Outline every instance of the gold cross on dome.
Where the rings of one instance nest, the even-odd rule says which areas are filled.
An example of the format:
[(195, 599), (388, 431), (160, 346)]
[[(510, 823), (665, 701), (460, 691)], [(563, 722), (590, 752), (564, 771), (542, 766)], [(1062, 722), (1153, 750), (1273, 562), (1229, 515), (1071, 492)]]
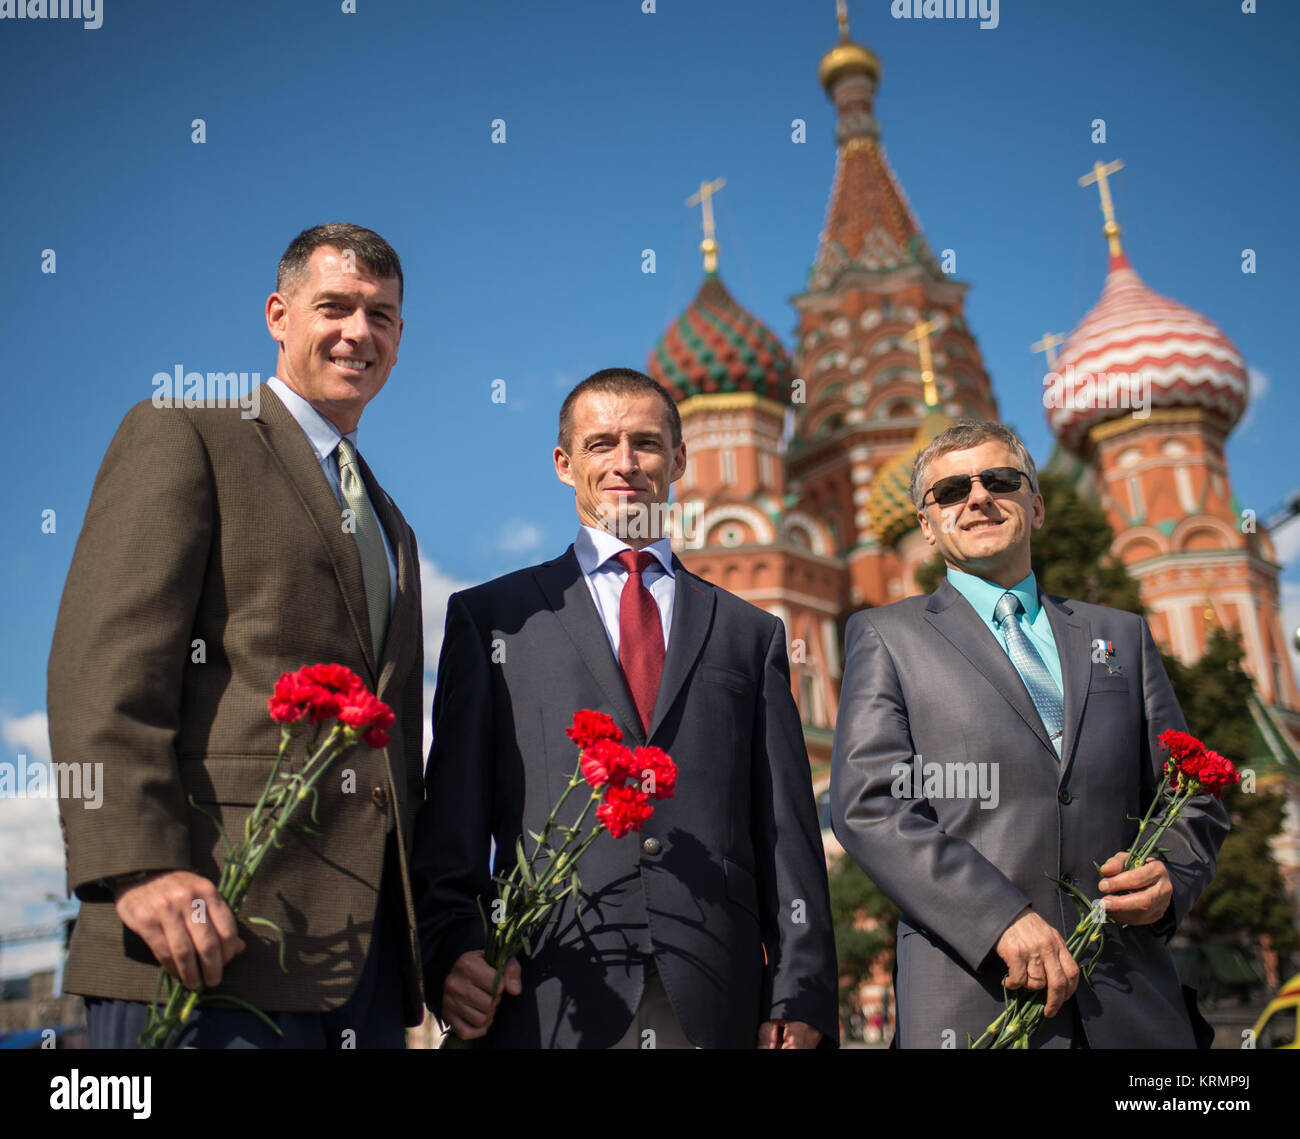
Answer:
[(1045, 352), (1049, 370), (1055, 369), (1056, 359), (1056, 348), (1065, 342), (1066, 337), (1060, 334), (1046, 333), (1039, 341), (1031, 345), (1031, 353)]
[(1114, 210), (1109, 184), (1109, 176), (1124, 168), (1122, 161), (1116, 160), (1109, 163), (1096, 162), (1089, 173), (1079, 178), (1079, 185), (1083, 187), (1095, 183), (1099, 186), (1101, 201), (1101, 208), (1105, 219), (1104, 232), (1107, 236), (1111, 255), (1118, 256), (1121, 252), (1119, 238), (1121, 230), (1115, 219)]
[(714, 236), (714, 221), (711, 198), (726, 184), (725, 178), (719, 178), (711, 182), (702, 181), (698, 191), (686, 200), (687, 207), (702, 206), (702, 221), (704, 236), (700, 247), (704, 257), (704, 267), (706, 272), (711, 273), (716, 271), (718, 246)]
[(923, 394), (927, 407), (938, 407), (937, 389), (935, 385), (930, 342), (929, 338), (932, 333), (939, 331), (940, 326), (937, 320), (918, 321), (906, 335), (905, 339), (917, 341), (919, 347), (922, 369)]

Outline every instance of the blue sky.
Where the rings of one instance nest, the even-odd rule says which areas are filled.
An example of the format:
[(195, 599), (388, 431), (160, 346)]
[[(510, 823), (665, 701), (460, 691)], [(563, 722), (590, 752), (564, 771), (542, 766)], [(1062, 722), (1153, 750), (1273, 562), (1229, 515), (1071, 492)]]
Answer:
[[(99, 460), (127, 407), (151, 395), (153, 374), (175, 369), (273, 374), (275, 357), (262, 314), (280, 252), (300, 229), (331, 219), (374, 227), (399, 249), (406, 275), (405, 330), (398, 367), (361, 424), (360, 448), (416, 529), (424, 556), (430, 637), (435, 653), (447, 591), (562, 552), (576, 529), (571, 492), (555, 481), (550, 462), (558, 404), (569, 387), (594, 369), (644, 360), (700, 283), (698, 214), (683, 203), (703, 178), (727, 178), (716, 205), (722, 276), (735, 296), (787, 340), (823, 222), (834, 167), (833, 110), (816, 80), (817, 61), (835, 40), (834, 0), (659, 0), (648, 15), (639, 0), (475, 4), (359, 0), (352, 15), (336, 0), (277, 0), (276, 4), (105, 0), (98, 30), (65, 20), (0, 21), (0, 63), (11, 93), (0, 116), (0, 144), (9, 161), (0, 226), (0, 320), (11, 377), (0, 445), (12, 524), (0, 566), (0, 760), (44, 752), (44, 670), (59, 597)], [(853, 32), (884, 65), (876, 109), (889, 159), (934, 250), (954, 249), (959, 278), (971, 284), (966, 310), (1005, 418), (1022, 432), (1040, 463), (1052, 450), (1041, 404), (1041, 361), (1027, 347), (1046, 331), (1068, 332), (1098, 298), (1106, 266), (1097, 193), (1076, 183), (1098, 157), (1126, 162), (1112, 186), (1127, 253), (1149, 286), (1211, 316), (1241, 349), (1257, 382), (1254, 404), (1228, 444), (1238, 500), (1263, 515), (1300, 485), (1294, 453), (1300, 398), (1289, 376), (1298, 256), (1295, 49), (1300, 9), (1269, 0), (1247, 15), (1237, 0), (1002, 1), (994, 30), (969, 21), (891, 19), (889, 0), (849, 0)], [(51, 803), (0, 801), (0, 859), (9, 868), (0, 883), (0, 929), (49, 920), (62, 889), (62, 858)], [(1279, 535), (1290, 627), (1300, 622), (1300, 522)], [(41, 945), (0, 949), (0, 976), (58, 957)], [(1095, 118), (1106, 119), (1107, 145), (1089, 141)], [(657, 273), (641, 273), (642, 249), (656, 250)], [(1257, 273), (1240, 272), (1244, 248), (1256, 250)], [(807, 142), (791, 142), (792, 120), (807, 122)], [(43, 250), (55, 250), (57, 273), (41, 273)], [(495, 119), (506, 121), (506, 143), (491, 142)], [(55, 510), (56, 532), (42, 533), (44, 510)], [(506, 402), (491, 401), (496, 379), (506, 380)], [(198, 117), (207, 141), (190, 141)]]

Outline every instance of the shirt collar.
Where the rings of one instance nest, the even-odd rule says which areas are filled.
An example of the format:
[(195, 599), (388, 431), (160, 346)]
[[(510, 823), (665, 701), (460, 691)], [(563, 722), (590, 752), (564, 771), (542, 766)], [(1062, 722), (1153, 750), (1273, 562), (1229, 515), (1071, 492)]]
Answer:
[(304, 398), (277, 377), (272, 376), (266, 381), (305, 433), (319, 461), (323, 461), (331, 455), (341, 438), (347, 438), (356, 448), (357, 440), (357, 428), (344, 436), (333, 423), (319, 412)]
[[(599, 527), (594, 527), (583, 524), (580, 529), (574, 544), (575, 551), (581, 570), (588, 576), (620, 552), (631, 548), (627, 542)], [(664, 537), (642, 548), (653, 555), (667, 575), (674, 576), (670, 538)]]
[[(947, 571), (947, 580), (959, 591), (986, 622), (996, 625), (995, 610), (998, 601), (1007, 590), (1003, 587), (974, 575), (949, 567)], [(1036, 619), (1040, 606), (1035, 576), (1032, 572), (1009, 589), (1020, 599), (1027, 622), (1031, 623)]]

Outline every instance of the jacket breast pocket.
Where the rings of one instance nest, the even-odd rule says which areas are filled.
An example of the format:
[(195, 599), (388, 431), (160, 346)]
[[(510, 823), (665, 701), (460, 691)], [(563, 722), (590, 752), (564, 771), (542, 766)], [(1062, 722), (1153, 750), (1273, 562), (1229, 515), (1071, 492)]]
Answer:
[[(251, 755), (209, 755), (198, 757), (179, 757), (179, 771), (182, 785), (188, 799), (192, 794), (195, 802), (236, 806), (254, 806), (260, 798), (275, 761), (275, 756)], [(287, 756), (281, 770), (288, 770), (290, 765)]]
[(707, 683), (716, 684), (742, 694), (749, 694), (753, 692), (755, 687), (754, 681), (746, 674), (737, 670), (718, 665), (702, 664), (699, 671), (699, 679)]
[(1095, 675), (1090, 678), (1089, 693), (1108, 692), (1130, 692), (1130, 683), (1127, 677), (1120, 675)]

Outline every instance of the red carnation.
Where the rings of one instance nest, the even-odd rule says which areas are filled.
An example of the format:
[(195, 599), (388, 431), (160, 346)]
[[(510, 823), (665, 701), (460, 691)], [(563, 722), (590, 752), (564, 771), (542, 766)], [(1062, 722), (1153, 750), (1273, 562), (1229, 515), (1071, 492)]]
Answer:
[(389, 707), (372, 694), (359, 683), (342, 697), (338, 717), (345, 725), (362, 734), (364, 741), (373, 748), (386, 747), (390, 741), (385, 729), (392, 726), (396, 718)]
[(575, 713), (572, 726), (566, 729), (566, 733), (579, 748), (586, 748), (600, 740), (620, 741), (623, 735), (612, 718), (604, 713), (584, 709)]
[(1179, 766), (1184, 760), (1203, 753), (1204, 745), (1192, 735), (1178, 730), (1170, 729), (1162, 733), (1158, 738), (1158, 742), (1169, 754), (1171, 761)]
[(1199, 771), (1195, 778), (1201, 790), (1217, 798), (1221, 798), (1228, 787), (1238, 784), (1241, 777), (1231, 762), (1216, 752), (1209, 751), (1205, 755)]
[(621, 838), (630, 831), (640, 831), (643, 823), (653, 812), (646, 795), (640, 790), (630, 787), (611, 786), (606, 793), (604, 801), (597, 811), (597, 821), (605, 827), (613, 838)]
[(634, 775), (640, 782), (642, 788), (651, 798), (660, 799), (672, 798), (677, 776), (677, 767), (668, 754), (658, 747), (643, 747), (636, 749), (632, 756), (632, 766)]
[(598, 739), (582, 751), (580, 759), (581, 770), (584, 777), (594, 789), (607, 784), (620, 789), (637, 769), (632, 755), (626, 747), (609, 738)]
[(366, 689), (363, 681), (346, 667), (336, 664), (317, 664), (302, 667), (296, 673), (282, 673), (268, 702), (269, 715), (276, 722), (293, 725), (308, 719), (315, 724), (334, 717), (361, 734), (368, 745), (377, 748), (387, 746), (389, 738), (384, 730), (394, 723), (395, 717), (389, 708)]
[(292, 725), (310, 717), (311, 723), (318, 723), (337, 714), (338, 696), (304, 676), (305, 669), (295, 673), (285, 673), (277, 680), (273, 695), (268, 701), (268, 708), (273, 721)]

